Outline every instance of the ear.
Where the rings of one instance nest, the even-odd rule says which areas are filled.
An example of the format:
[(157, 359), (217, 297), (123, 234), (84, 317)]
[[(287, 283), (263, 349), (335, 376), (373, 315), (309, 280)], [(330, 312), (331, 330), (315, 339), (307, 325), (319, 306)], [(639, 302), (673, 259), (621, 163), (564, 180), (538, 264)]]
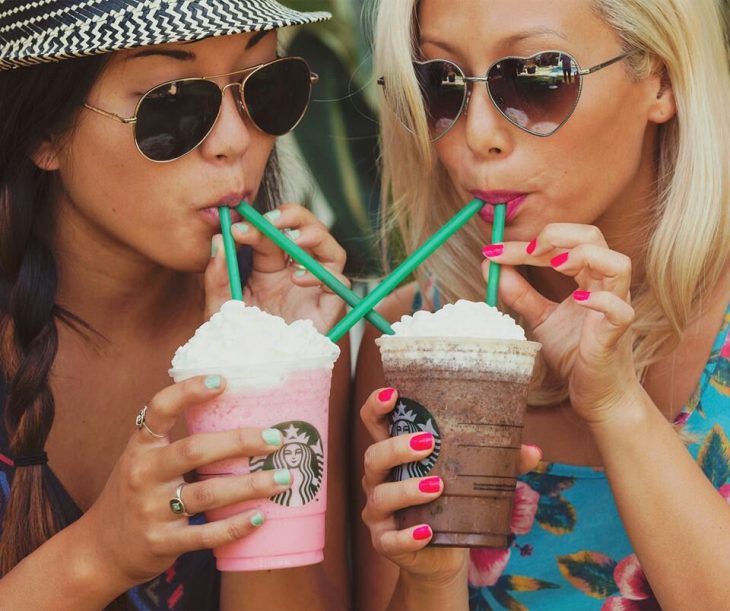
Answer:
[(55, 171), (59, 169), (60, 165), (57, 145), (51, 140), (44, 140), (32, 155), (32, 159), (35, 165), (39, 168), (46, 171)]
[(653, 122), (659, 124), (665, 123), (672, 119), (676, 114), (676, 102), (674, 97), (672, 84), (668, 74), (666, 68), (662, 68), (660, 73), (652, 79), (652, 94), (654, 98), (650, 103), (649, 108), (648, 119)]

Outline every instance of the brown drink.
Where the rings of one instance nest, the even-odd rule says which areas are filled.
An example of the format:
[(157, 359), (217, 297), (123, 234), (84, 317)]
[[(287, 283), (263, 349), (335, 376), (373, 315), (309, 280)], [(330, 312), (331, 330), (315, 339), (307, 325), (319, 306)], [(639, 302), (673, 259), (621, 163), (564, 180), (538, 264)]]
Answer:
[(531, 379), (535, 357), (541, 344), (524, 340), (451, 337), (400, 337), (396, 335), (378, 339), (387, 383), (399, 391), (399, 399), (391, 416), (391, 435), (428, 431), (434, 433), (436, 440), (434, 452), (426, 460), (396, 468), (394, 479), (439, 475), (444, 480), (444, 493), (433, 502), (399, 511), (397, 517), (399, 529), (426, 523), (434, 530), (431, 545), (457, 547), (507, 547), (528, 387)]

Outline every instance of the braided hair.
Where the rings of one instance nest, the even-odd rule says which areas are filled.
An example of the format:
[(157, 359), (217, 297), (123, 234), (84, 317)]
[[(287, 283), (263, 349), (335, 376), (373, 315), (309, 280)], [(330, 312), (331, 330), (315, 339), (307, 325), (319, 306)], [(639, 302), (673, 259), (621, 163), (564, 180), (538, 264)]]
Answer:
[[(54, 202), (60, 188), (57, 172), (41, 170), (33, 161), (33, 156), (45, 141), (59, 143), (73, 131), (74, 123), (90, 91), (109, 59), (108, 54), (0, 72), (0, 296), (0, 362), (0, 373), (7, 382), (7, 394), (3, 412), (11, 452), (15, 457), (42, 456), (54, 418), (54, 397), (48, 380), (58, 348), (57, 322), (61, 322), (80, 332), (93, 331), (89, 325), (55, 303), (58, 279), (51, 241), (54, 219)], [(52, 500), (52, 472), (41, 463), (16, 468), (0, 534), (0, 577), (68, 523), (69, 519)], [(270, 208), (280, 199), (276, 154), (274, 150), (269, 160), (258, 198), (259, 207)]]

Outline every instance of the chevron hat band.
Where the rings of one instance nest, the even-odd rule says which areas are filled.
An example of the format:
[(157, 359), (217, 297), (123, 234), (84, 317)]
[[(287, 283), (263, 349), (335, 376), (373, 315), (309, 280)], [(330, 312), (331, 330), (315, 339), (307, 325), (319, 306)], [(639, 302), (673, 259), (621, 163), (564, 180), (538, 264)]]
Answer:
[(301, 12), (286, 7), (275, 0), (0, 0), (0, 71), (10, 69), (78, 57), (102, 54), (145, 45), (195, 41), (210, 37), (266, 30), (321, 21), (331, 18), (328, 12)]

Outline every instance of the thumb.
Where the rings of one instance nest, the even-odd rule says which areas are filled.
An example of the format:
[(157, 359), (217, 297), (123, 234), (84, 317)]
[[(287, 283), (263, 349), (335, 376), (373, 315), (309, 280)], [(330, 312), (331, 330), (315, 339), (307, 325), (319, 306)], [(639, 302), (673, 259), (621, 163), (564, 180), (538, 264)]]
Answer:
[(222, 236), (218, 234), (213, 236), (212, 243), (211, 258), (206, 268), (204, 275), (205, 301), (205, 320), (209, 319), (213, 314), (219, 311), (223, 303), (231, 299), (231, 294), (227, 272)]
[[(512, 266), (502, 265), (499, 290), (499, 295), (504, 304), (523, 318), (530, 329), (535, 329), (550, 315), (556, 304), (543, 296), (529, 284), (527, 280)], [(482, 263), (482, 271), (486, 279), (488, 272), (489, 260)]]

